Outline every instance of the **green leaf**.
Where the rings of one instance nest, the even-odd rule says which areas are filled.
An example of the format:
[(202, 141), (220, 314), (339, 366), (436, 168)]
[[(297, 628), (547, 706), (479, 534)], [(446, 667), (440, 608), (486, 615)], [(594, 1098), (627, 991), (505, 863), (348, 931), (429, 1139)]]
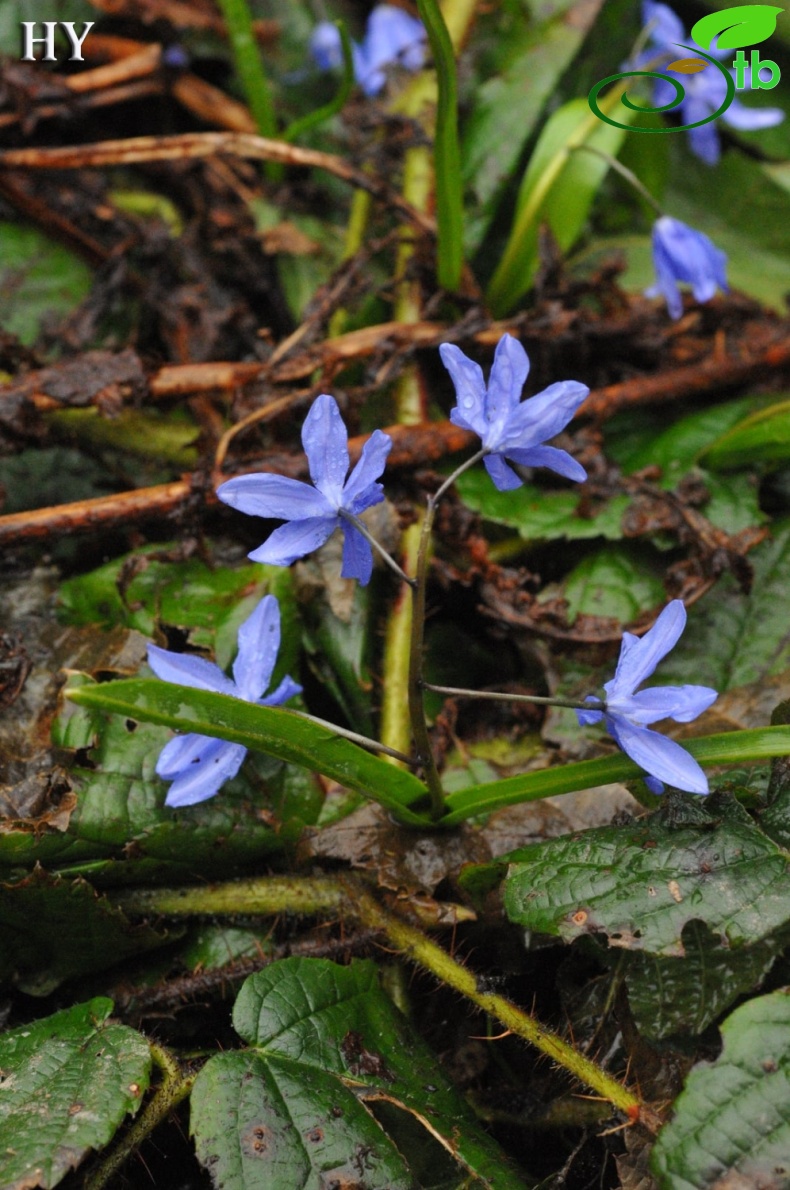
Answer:
[(568, 605), (568, 615), (571, 623), (581, 614), (611, 617), (627, 624), (642, 612), (660, 604), (664, 598), (664, 588), (658, 565), (649, 566), (649, 560), (635, 555), (635, 549), (611, 545), (585, 557), (563, 581), (562, 590)]
[(146, 1040), (133, 1029), (107, 1021), (114, 1005), (107, 998), (97, 998), (0, 1035), (0, 1081), (2, 1085), (2, 1106), (0, 1110), (0, 1181), (6, 1190), (27, 1190), (34, 1187), (52, 1188), (90, 1152), (105, 1147), (127, 1113), (136, 1113), (149, 1082), (150, 1052)]
[(507, 917), (525, 928), (570, 940), (588, 934), (606, 938), (611, 946), (658, 956), (684, 955), (683, 931), (688, 922), (699, 920), (729, 947), (753, 945), (790, 921), (790, 857), (757, 828), (739, 804), (719, 795), (702, 802), (688, 794), (674, 804), (687, 807), (694, 820), (691, 825), (675, 825), (668, 810), (629, 825), (594, 829), (520, 849), (505, 881), (504, 900)]
[(425, 792), (424, 784), (410, 773), (388, 764), (325, 728), (283, 708), (261, 707), (230, 696), (148, 679), (137, 679), (79, 687), (68, 694), (78, 704), (134, 719), (166, 725), (177, 730), (194, 732), (243, 744), (247, 747), (324, 774), (386, 806), (405, 821), (417, 824), (424, 820), (408, 810), (409, 803), (421, 800)]
[(734, 1011), (721, 1027), (723, 1051), (713, 1063), (700, 1063), (688, 1076), (685, 1088), (675, 1103), (675, 1116), (660, 1134), (652, 1155), (652, 1167), (663, 1190), (711, 1190), (715, 1187), (778, 1187), (787, 1186), (790, 1145), (790, 997), (785, 990), (751, 1000)]
[(172, 934), (129, 923), (124, 915), (82, 879), (68, 880), (52, 876), (39, 868), (23, 880), (0, 885), (0, 980), (11, 981), (29, 995), (47, 996), (64, 980), (107, 969), (131, 955), (157, 948), (172, 941)]
[[(92, 272), (81, 260), (60, 244), (54, 242), (35, 228), (14, 223), (0, 222), (0, 257), (2, 264), (0, 275), (0, 324), (6, 332), (16, 335), (26, 345), (32, 345), (49, 319), (64, 317), (75, 309), (91, 290)], [(18, 37), (19, 29), (17, 24), (13, 35)]]
[(760, 982), (773, 964), (781, 945), (773, 936), (756, 944), (733, 948), (724, 947), (701, 920), (691, 920), (682, 929), (683, 957), (661, 957), (651, 954), (635, 952), (624, 956), (629, 1006), (640, 1033), (652, 1041), (678, 1035), (699, 1035), (741, 995), (751, 992)]
[(622, 537), (621, 524), (622, 517), (630, 502), (628, 496), (618, 496), (606, 502), (590, 517), (577, 515), (581, 497), (574, 491), (547, 491), (530, 483), (511, 492), (499, 492), (483, 469), (467, 471), (457, 480), (456, 487), (465, 504), (488, 521), (517, 529), (521, 537), (527, 540), (577, 540), (600, 537), (617, 540)]
[[(583, 229), (594, 198), (609, 168), (608, 161), (592, 153), (578, 150), (587, 147), (615, 157), (627, 132), (602, 122), (590, 109), (586, 99), (576, 99), (564, 105), (550, 117), (533, 151), (519, 192), (515, 217), (508, 242), (487, 291), (488, 301), (496, 317), (504, 315), (531, 286), (539, 265), (538, 239), (541, 223), (547, 222), (561, 249), (567, 252)], [(618, 100), (621, 91), (615, 88), (600, 105), (607, 110)], [(625, 109), (624, 119), (629, 120), (632, 113)]]
[(784, 11), (782, 8), (763, 4), (749, 4), (729, 8), (724, 11), (712, 13), (698, 20), (691, 28), (691, 39), (704, 49), (709, 49), (716, 38), (718, 49), (735, 49), (760, 43), (768, 39), (775, 32), (778, 14)]
[(703, 455), (706, 465), (716, 470), (748, 465), (777, 463), (790, 459), (790, 399), (786, 399), (764, 409), (758, 410), (721, 435), (705, 450)]
[(379, 987), (376, 968), (371, 962), (354, 962), (346, 969), (328, 961), (293, 958), (277, 962), (246, 980), (233, 1009), (234, 1028), (251, 1048), (212, 1058), (199, 1075), (193, 1088), (191, 1125), (199, 1161), (210, 1170), (215, 1184), (229, 1190), (314, 1190), (333, 1184), (358, 1183), (361, 1167), (369, 1190), (413, 1190), (415, 1182), (410, 1153), (399, 1151), (397, 1136), (373, 1115), (380, 1102), (400, 1108), (430, 1132), (436, 1143), (434, 1162), (446, 1154), (472, 1176), (463, 1185), (513, 1190), (522, 1183), (505, 1165), (502, 1155), (481, 1130), (462, 1098), (446, 1080), (432, 1055)]
[(555, 92), (557, 84), (578, 50), (601, 8), (600, 0), (581, 8), (574, 4), (570, 13), (566, 4), (559, 13), (546, 13), (546, 5), (540, 4), (541, 15), (527, 23), (520, 10), (510, 16), (510, 25), (503, 28), (502, 23), (508, 19), (506, 12), (496, 12), (500, 35), (493, 46), (496, 57), (493, 74), (475, 89), (472, 96), (473, 106), (463, 134), (461, 170), (465, 189), (473, 191), (480, 208), (466, 219), (465, 240), (468, 250), (473, 251), (479, 246), (496, 213), (499, 199), (547, 102)]
[(750, 552), (749, 559), (754, 569), (754, 581), (749, 595), (741, 591), (732, 577), (726, 575), (717, 585), (715, 591), (689, 609), (688, 625), (683, 637), (661, 666), (661, 680), (669, 684), (697, 683), (712, 686), (721, 692), (775, 675), (790, 667), (790, 624), (785, 616), (777, 615), (777, 608), (784, 606), (790, 577), (790, 520), (773, 524), (773, 537)]

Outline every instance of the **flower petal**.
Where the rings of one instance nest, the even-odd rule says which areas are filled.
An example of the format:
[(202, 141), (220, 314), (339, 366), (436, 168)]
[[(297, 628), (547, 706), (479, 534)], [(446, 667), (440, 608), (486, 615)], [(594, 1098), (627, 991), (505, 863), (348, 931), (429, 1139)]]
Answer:
[(659, 47), (674, 50), (679, 42), (684, 42), (686, 37), (683, 25), (680, 19), (669, 6), (650, 0), (644, 0), (642, 7), (642, 16), (645, 26), (651, 26), (650, 31), (651, 42)]
[(258, 705), (265, 706), (279, 706), (291, 698), (301, 693), (303, 688), (290, 677), (286, 675), (273, 692), (269, 694), (264, 698), (258, 700)]
[(169, 788), (165, 802), (166, 806), (177, 807), (192, 805), (208, 799), (217, 793), (225, 781), (236, 775), (248, 750), (242, 745), (205, 737), (206, 749), (178, 775)]
[(522, 480), (505, 461), (504, 457), (500, 454), (491, 454), (484, 457), (484, 465), (496, 487), (501, 491), (513, 490), (523, 484)]
[(333, 515), (296, 520), (291, 523), (278, 527), (261, 546), (247, 555), (251, 560), (282, 566), (290, 565), (294, 561), (319, 548), (330, 536), (339, 523), (339, 516)]
[[(578, 721), (581, 726), (585, 726), (594, 724), (600, 721), (604, 716), (603, 710), (592, 709), (588, 710), (578, 709), (577, 707), (576, 712)], [(600, 704), (600, 700), (594, 696), (587, 696), (584, 701), (593, 704)]]
[(233, 673), (239, 697), (248, 701), (255, 701), (261, 698), (268, 686), (275, 665), (280, 643), (280, 612), (277, 600), (273, 595), (266, 595), (238, 630), (238, 652), (233, 665)]
[(156, 762), (155, 771), (160, 778), (167, 780), (172, 780), (183, 770), (203, 755), (208, 744), (213, 742), (211, 737), (195, 733), (188, 733), (181, 735), (177, 735), (164, 746)]
[(739, 100), (735, 99), (722, 117), (723, 123), (742, 131), (751, 131), (774, 126), (783, 121), (785, 114), (782, 109), (774, 107), (749, 108)]
[[(715, 122), (710, 122), (695, 128), (689, 129), (688, 133), (690, 150), (708, 166), (715, 166), (719, 161), (721, 154), (721, 146), (719, 133), (715, 126)], [(691, 116), (684, 113), (684, 117), (689, 123), (694, 122)]]
[(538, 446), (525, 450), (513, 449), (506, 452), (508, 458), (521, 465), (536, 467), (544, 467), (569, 479), (579, 482), (586, 480), (587, 474), (584, 468), (567, 452), (561, 449), (548, 446)]
[(201, 657), (188, 654), (177, 654), (151, 644), (148, 648), (148, 663), (156, 676), (167, 682), (174, 683), (197, 689), (236, 695), (236, 688), (233, 682), (213, 663)]
[(321, 394), (313, 403), (302, 427), (302, 442), (308, 461), (311, 478), (316, 487), (326, 498), (332, 508), (336, 510), (340, 507), (342, 489), (349, 469), (348, 435), (335, 399), (331, 395)]
[(353, 515), (357, 515), (369, 507), (380, 502), (385, 498), (382, 485), (376, 482), (384, 470), (387, 458), (392, 446), (392, 438), (381, 430), (375, 430), (364, 445), (360, 457), (343, 489), (341, 506)]
[(440, 356), (451, 377), (456, 391), (457, 405), (451, 412), (450, 417), (454, 424), (473, 431), (483, 438), (487, 428), (485, 413), (486, 387), (482, 369), (456, 346), (443, 343), (439, 348)]
[(563, 430), (590, 392), (587, 386), (574, 381), (564, 381), (550, 385), (547, 389), (523, 402), (512, 412), (498, 442), (491, 447), (508, 455), (513, 449), (526, 449), (543, 444)]
[(390, 65), (399, 64), (412, 71), (421, 69), (425, 60), (427, 34), (421, 22), (394, 5), (382, 4), (375, 7), (369, 16), (362, 48), (366, 74), (358, 80), (368, 95), (375, 95), (385, 83), (379, 81), (377, 74), (386, 81), (381, 69)]
[(717, 700), (719, 694), (716, 690), (703, 686), (685, 685), (680, 687), (672, 686), (654, 687), (637, 693), (630, 699), (627, 713), (630, 720), (640, 724), (649, 724), (664, 718), (671, 718), (679, 722), (689, 722), (695, 719)]
[(324, 71), (339, 68), (343, 65), (343, 57), (341, 36), (337, 25), (330, 21), (321, 21), (314, 28), (310, 36), (308, 47), (309, 53), (319, 70)]
[(510, 416), (519, 405), (524, 385), (530, 369), (529, 359), (522, 343), (506, 333), (498, 342), (490, 375), (485, 405), (485, 417), (488, 429), (486, 445), (496, 449)]
[(344, 521), (343, 525), (344, 539), (342, 560), (341, 577), (357, 579), (362, 586), (367, 585), (372, 574), (373, 560), (371, 546), (355, 526), (348, 521)]
[(709, 793), (708, 781), (702, 769), (693, 757), (674, 741), (645, 727), (634, 725), (620, 715), (609, 714), (606, 718), (609, 731), (623, 751), (652, 777), (685, 791), (702, 794)]
[(650, 630), (640, 640), (629, 633), (625, 633), (618, 663), (613, 680), (605, 685), (608, 706), (619, 700), (628, 699), (639, 684), (652, 674), (659, 662), (675, 645), (683, 632), (686, 622), (686, 612), (682, 600), (673, 600), (663, 610)]
[(330, 515), (333, 510), (323, 495), (310, 485), (287, 477), (271, 474), (253, 474), (236, 477), (218, 486), (217, 493), (219, 499), (244, 513), (268, 518), (291, 520)]

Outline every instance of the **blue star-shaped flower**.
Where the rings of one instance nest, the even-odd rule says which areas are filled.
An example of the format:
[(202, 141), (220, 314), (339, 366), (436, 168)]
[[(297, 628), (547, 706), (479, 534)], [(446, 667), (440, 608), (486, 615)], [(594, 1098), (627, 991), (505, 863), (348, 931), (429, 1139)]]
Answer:
[(371, 577), (373, 563), (371, 546), (350, 519), (384, 499), (383, 487), (377, 480), (382, 473), (392, 444), (391, 437), (376, 429), (365, 444), (360, 458), (347, 480), (349, 466), (348, 435), (336, 402), (332, 396), (323, 394), (315, 400), (303, 425), (302, 440), (314, 486), (290, 478), (272, 474), (244, 475), (225, 482), (216, 490), (219, 499), (247, 514), (289, 521), (275, 530), (265, 543), (248, 555), (252, 560), (285, 566), (319, 548), (337, 528), (343, 528), (344, 540), (341, 575), (366, 585)]
[[(641, 638), (625, 632), (614, 678), (605, 684), (606, 700), (602, 710), (577, 710), (579, 724), (586, 725), (605, 719), (607, 729), (623, 751), (647, 773), (646, 782), (655, 793), (663, 792), (663, 781), (684, 791), (705, 794), (709, 792), (707, 779), (702, 769), (689, 753), (673, 740), (648, 729), (647, 725), (668, 717), (682, 723), (694, 720), (715, 701), (718, 695), (713, 688), (693, 685), (656, 687), (635, 693), (636, 688), (653, 673), (658, 663), (676, 644), (686, 625), (686, 610), (681, 600), (673, 600), (668, 604), (649, 631)], [(600, 700), (591, 696), (586, 701), (600, 704)]]
[[(288, 675), (267, 697), (262, 697), (270, 682), (280, 643), (280, 613), (275, 596), (267, 595), (239, 629), (237, 656), (233, 665), (233, 679), (228, 678), (217, 665), (197, 656), (173, 653), (153, 645), (148, 645), (148, 662), (154, 673), (163, 680), (197, 689), (215, 691), (263, 706), (278, 706), (302, 690)], [(194, 733), (175, 736), (163, 749), (156, 764), (156, 775), (171, 782), (165, 805), (179, 807), (199, 803), (215, 795), (226, 780), (236, 775), (247, 752), (246, 746)]]
[[(713, 114), (723, 103), (727, 89), (726, 80), (714, 64), (709, 64), (697, 74), (684, 75), (682, 81), (685, 97), (676, 109), (683, 124), (693, 124)], [(650, 0), (644, 0), (642, 8), (645, 24), (651, 26), (651, 39), (646, 50), (639, 57), (637, 65), (643, 65), (658, 52), (670, 53), (675, 57), (688, 55), (683, 46), (694, 45), (686, 35), (681, 21), (667, 5)], [(736, 98), (721, 116), (722, 122), (738, 130), (752, 131), (773, 126), (785, 119), (781, 108), (749, 108)], [(695, 155), (708, 165), (716, 165), (720, 156), (720, 140), (715, 120), (688, 130), (690, 148)], [(675, 101), (675, 90), (668, 81), (658, 80), (655, 85), (653, 99), (655, 106), (664, 106)], [(705, 52), (715, 57), (728, 56), (731, 51), (712, 49)]]
[(440, 347), (441, 357), (453, 380), (458, 402), (449, 415), (453, 423), (479, 435), (485, 453), (484, 464), (497, 488), (503, 492), (521, 486), (523, 481), (506, 462), (506, 458), (518, 464), (545, 467), (573, 480), (582, 481), (587, 477), (584, 468), (565, 451), (543, 444), (562, 430), (589, 393), (588, 386), (572, 381), (557, 382), (527, 401), (521, 403), (521, 394), (530, 366), (527, 354), (520, 342), (506, 333), (498, 343), (487, 388), (481, 367), (455, 346), (446, 344)]
[(646, 291), (647, 296), (664, 295), (670, 316), (675, 320), (681, 316), (683, 308), (678, 282), (690, 283), (695, 300), (699, 302), (710, 301), (718, 287), (727, 292), (726, 268), (727, 260), (726, 254), (715, 246), (708, 236), (669, 216), (663, 216), (655, 222), (652, 235), (653, 260), (657, 276), (656, 284)]
[[(354, 77), (366, 95), (372, 97), (380, 93), (386, 85), (388, 67), (397, 65), (413, 72), (421, 69), (425, 62), (427, 37), (425, 29), (421, 22), (394, 5), (384, 4), (375, 7), (370, 14), (362, 44), (352, 43)], [(310, 52), (319, 70), (327, 70), (340, 67), (343, 61), (340, 35), (336, 25), (323, 20), (314, 29), (310, 39)]]

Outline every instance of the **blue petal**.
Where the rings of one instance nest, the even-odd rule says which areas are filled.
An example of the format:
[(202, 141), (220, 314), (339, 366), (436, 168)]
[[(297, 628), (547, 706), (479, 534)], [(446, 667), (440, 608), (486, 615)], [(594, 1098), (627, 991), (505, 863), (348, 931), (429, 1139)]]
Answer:
[(521, 343), (506, 333), (498, 342), (490, 375), (485, 405), (487, 428), (487, 438), (483, 443), (495, 450), (510, 416), (519, 405), (523, 388), (530, 369), (528, 356)]
[[(348, 435), (335, 399), (327, 394), (321, 394), (313, 403), (302, 428), (302, 443), (307, 456), (312, 480), (334, 510), (338, 510), (341, 504), (343, 485), (349, 468)], [(319, 512), (306, 515), (321, 515)]]
[(375, 430), (363, 447), (362, 453), (343, 490), (342, 497), (342, 507), (353, 515), (357, 515), (369, 507), (380, 502), (385, 498), (382, 486), (376, 482), (384, 470), (387, 458), (392, 446), (392, 438), (380, 430)]
[(662, 795), (665, 789), (664, 784), (657, 778), (647, 775), (643, 779), (645, 784), (654, 795)]
[(219, 499), (244, 513), (268, 518), (291, 520), (331, 515), (333, 510), (323, 495), (310, 485), (287, 477), (271, 474), (250, 474), (229, 480), (219, 486), (216, 493)]
[(360, 532), (350, 522), (346, 521), (343, 524), (344, 538), (341, 577), (357, 579), (363, 587), (368, 584), (371, 576), (373, 565), (372, 549), (370, 545)]
[(630, 634), (625, 634), (614, 678), (606, 687), (609, 705), (615, 701), (629, 699), (638, 685), (653, 673), (660, 660), (674, 647), (683, 632), (686, 622), (686, 612), (682, 600), (673, 600), (663, 610), (650, 630), (640, 639)]
[(565, 427), (589, 393), (589, 387), (574, 381), (564, 381), (553, 384), (543, 391), (520, 404), (510, 415), (499, 440), (492, 448), (509, 454), (513, 448), (526, 449), (540, 445), (553, 437)]
[(773, 107), (749, 108), (740, 101), (735, 99), (722, 117), (723, 122), (732, 127), (742, 131), (751, 131), (774, 126), (780, 123), (785, 117), (784, 110)]
[(571, 480), (582, 482), (588, 477), (584, 468), (566, 451), (548, 446), (538, 446), (527, 450), (513, 449), (506, 451), (506, 456), (521, 465), (536, 467), (544, 467)]
[(632, 721), (641, 724), (649, 724), (664, 718), (671, 718), (679, 722), (689, 722), (695, 719), (716, 701), (718, 694), (716, 690), (707, 687), (694, 685), (685, 685), (680, 687), (669, 686), (655, 687), (637, 693), (630, 698), (627, 714)]
[(687, 41), (682, 21), (667, 5), (649, 0), (644, 0), (642, 7), (642, 16), (645, 26), (652, 26), (650, 30), (651, 41), (659, 47), (674, 50), (679, 42)]
[(504, 457), (500, 454), (491, 454), (484, 457), (484, 465), (496, 487), (501, 491), (513, 490), (523, 484), (522, 480), (505, 461)]
[(248, 750), (242, 745), (205, 737), (206, 747), (199, 759), (194, 759), (182, 773), (171, 784), (164, 804), (171, 807), (187, 806), (201, 802), (215, 795), (226, 781), (236, 775)]
[(236, 695), (235, 685), (215, 664), (197, 656), (186, 654), (176, 654), (153, 645), (148, 645), (148, 662), (155, 675), (165, 681), (198, 689)]
[(707, 779), (702, 769), (690, 754), (674, 741), (647, 728), (634, 725), (621, 716), (609, 714), (606, 718), (609, 731), (623, 751), (648, 774), (679, 789), (694, 793), (707, 794), (709, 790)]
[[(603, 710), (596, 710), (592, 709), (588, 710), (576, 709), (576, 713), (578, 721), (581, 726), (586, 726), (594, 724), (600, 721), (604, 716)], [(600, 701), (592, 696), (588, 696), (584, 701), (597, 703)]]
[(321, 21), (316, 25), (311, 34), (308, 45), (309, 53), (319, 70), (326, 71), (341, 67), (343, 63), (342, 43), (339, 28), (331, 21)]
[(166, 744), (160, 753), (155, 766), (155, 772), (161, 779), (172, 780), (183, 770), (199, 759), (204, 753), (208, 744), (214, 742), (211, 737), (195, 733), (188, 733), (181, 735), (177, 735)]
[(286, 566), (319, 548), (330, 536), (339, 523), (339, 517), (334, 515), (300, 520), (278, 527), (262, 545), (247, 555), (251, 560), (282, 566)]
[(293, 680), (290, 676), (286, 675), (273, 692), (272, 692), (264, 698), (258, 700), (258, 705), (267, 706), (278, 706), (295, 696), (302, 693), (302, 687)]
[(482, 370), (479, 365), (467, 357), (458, 347), (448, 344), (442, 344), (439, 349), (441, 358), (451, 377), (456, 391), (457, 405), (451, 412), (450, 417), (454, 424), (477, 433), (482, 439), (487, 429), (485, 413), (486, 387)]
[(241, 626), (238, 633), (238, 652), (233, 665), (233, 673), (239, 697), (248, 701), (258, 700), (267, 688), (275, 665), (280, 643), (280, 613), (277, 598), (268, 594), (260, 602), (252, 613)]
[[(720, 138), (714, 122), (710, 122), (699, 127), (690, 129), (688, 133), (689, 141), (689, 147), (696, 157), (711, 167), (717, 164), (721, 155), (721, 149)], [(708, 300), (699, 298), (696, 300)]]
[(360, 55), (360, 63), (357, 78), (368, 97), (376, 95), (386, 84), (385, 67), (398, 64), (412, 71), (420, 69), (425, 61), (426, 32), (422, 24), (401, 9), (387, 4), (375, 7), (370, 15)]

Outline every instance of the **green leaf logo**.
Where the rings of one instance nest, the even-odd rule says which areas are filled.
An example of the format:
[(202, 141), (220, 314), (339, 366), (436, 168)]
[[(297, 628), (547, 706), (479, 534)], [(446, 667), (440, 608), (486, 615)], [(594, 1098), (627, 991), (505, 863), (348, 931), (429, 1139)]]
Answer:
[(709, 49), (714, 39), (719, 35), (717, 45), (718, 49), (735, 49), (760, 43), (769, 38), (775, 30), (778, 13), (785, 11), (781, 8), (763, 4), (753, 4), (733, 7), (726, 10), (712, 13), (697, 21), (691, 30), (691, 37), (701, 47)]

